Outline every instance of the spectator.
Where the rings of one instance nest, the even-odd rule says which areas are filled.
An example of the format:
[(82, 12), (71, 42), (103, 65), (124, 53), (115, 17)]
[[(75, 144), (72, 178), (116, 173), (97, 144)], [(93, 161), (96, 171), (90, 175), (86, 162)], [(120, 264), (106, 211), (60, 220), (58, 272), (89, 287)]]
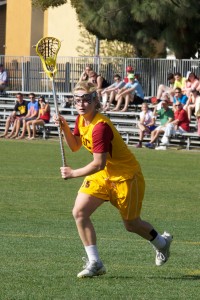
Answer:
[(188, 98), (189, 96), (191, 92), (191, 91), (196, 89), (200, 83), (196, 75), (195, 74), (195, 73), (189, 71), (188, 73), (187, 71), (187, 74), (184, 88), (182, 90), (183, 94), (185, 94)]
[(20, 136), (15, 138), (17, 139), (21, 139), (25, 138), (25, 135), (27, 127), (27, 122), (33, 120), (35, 120), (37, 118), (39, 109), (38, 105), (38, 101), (35, 100), (35, 95), (34, 93), (30, 93), (29, 96), (30, 100), (31, 100), (29, 104), (28, 105), (28, 112), (25, 117), (20, 120), (18, 120), (17, 124), (17, 128), (19, 128), (21, 124), (23, 125), (22, 130), (22, 132)]
[(86, 65), (85, 69), (82, 73), (80, 77), (79, 81), (87, 81), (89, 78), (89, 72), (93, 70), (92, 69), (90, 65)]
[(187, 96), (182, 94), (182, 92), (181, 88), (178, 88), (178, 86), (175, 90), (175, 94), (173, 98), (173, 109), (175, 109), (175, 104), (177, 101), (181, 102), (182, 105), (185, 105), (188, 99)]
[(142, 110), (140, 114), (140, 121), (138, 122), (139, 132), (139, 143), (135, 146), (138, 148), (142, 148), (142, 144), (144, 136), (145, 133), (149, 134), (151, 132), (156, 128), (155, 123), (155, 118), (152, 111), (148, 109), (148, 105), (147, 103), (143, 103), (141, 109)]
[[(34, 120), (31, 120), (27, 122), (27, 127), (28, 135), (27, 139), (28, 139), (32, 140), (36, 138), (36, 126), (40, 125), (44, 126), (46, 124), (44, 123), (49, 123), (50, 119), (50, 106), (47, 102), (46, 104), (45, 101), (44, 97), (41, 96), (38, 101), (40, 106), (38, 117)], [(31, 138), (31, 126), (32, 124), (32, 128), (33, 134)]]
[(167, 124), (173, 121), (174, 115), (173, 111), (169, 108), (168, 103), (167, 101), (162, 101), (162, 108), (159, 110), (158, 111), (156, 106), (154, 109), (154, 116), (159, 116), (161, 125), (151, 132), (151, 138), (150, 142), (145, 144), (146, 147), (150, 149), (154, 149), (155, 148), (155, 144), (154, 143), (157, 139), (161, 133), (164, 133), (166, 128)]
[(122, 103), (123, 99), (125, 99), (125, 103), (124, 107), (121, 111), (123, 112), (127, 111), (129, 103), (131, 102), (136, 105), (141, 104), (143, 103), (144, 99), (144, 93), (142, 88), (140, 84), (137, 79), (136, 80), (134, 74), (129, 74), (128, 77), (129, 81), (119, 92), (116, 96), (117, 104), (115, 108), (112, 110), (117, 111), (119, 110)]
[(190, 121), (189, 121), (187, 113), (183, 108), (183, 106), (181, 102), (177, 100), (175, 104), (174, 120), (166, 125), (165, 131), (163, 136), (161, 142), (160, 146), (155, 148), (157, 150), (166, 150), (166, 147), (169, 143), (169, 139), (171, 135), (180, 134), (184, 133), (185, 132), (189, 132), (190, 129), (189, 126)]
[(126, 71), (126, 77), (124, 77), (124, 82), (127, 83), (129, 82), (128, 77), (129, 74), (134, 74), (134, 70), (132, 66), (127, 66)]
[(157, 101), (158, 103), (160, 100), (164, 100), (163, 97), (164, 93), (166, 93), (170, 95), (172, 98), (174, 94), (174, 86), (175, 78), (173, 73), (169, 73), (167, 77), (167, 81), (169, 81), (169, 86), (162, 84), (159, 85), (157, 92), (157, 97), (156, 95)]
[[(109, 86), (102, 91), (101, 94), (103, 98), (103, 111), (106, 111), (110, 109), (110, 105), (112, 104), (115, 99), (115, 97), (117, 93), (125, 84), (126, 83), (122, 80), (120, 75), (116, 74), (115, 76), (114, 74), (114, 83)], [(108, 100), (109, 97), (109, 102)]]
[(189, 120), (191, 120), (192, 113), (195, 109), (195, 107), (196, 99), (200, 97), (199, 94), (200, 93), (196, 90), (192, 90), (189, 95), (189, 97), (184, 108), (186, 111), (188, 115)]
[(200, 98), (199, 96), (196, 100), (195, 107), (195, 115), (197, 119), (197, 124), (198, 130), (197, 130), (199, 137), (200, 135)]
[(88, 82), (93, 83), (96, 87), (99, 98), (101, 95), (101, 91), (109, 86), (109, 85), (106, 79), (100, 75), (97, 75), (97, 73), (93, 71), (90, 71), (88, 75), (89, 75), (89, 77)]
[(6, 69), (5, 71), (4, 68), (3, 64), (0, 64), (0, 92), (3, 92), (6, 87), (8, 78), (7, 73)]
[[(17, 103), (16, 103), (13, 111), (9, 117), (7, 118), (4, 132), (0, 137), (4, 137), (9, 138), (13, 137), (14, 135), (17, 136), (20, 128), (17, 131), (16, 129), (17, 125), (17, 121), (24, 117), (27, 113), (27, 103), (24, 99), (23, 101), (23, 96), (21, 93), (17, 93), (16, 95), (17, 101)], [(9, 129), (12, 124), (13, 126), (10, 134), (8, 134)]]
[(175, 81), (174, 84), (174, 89), (178, 88), (182, 88), (180, 89), (183, 90), (185, 86), (186, 78), (184, 77), (182, 77), (181, 73), (177, 72), (174, 74)]

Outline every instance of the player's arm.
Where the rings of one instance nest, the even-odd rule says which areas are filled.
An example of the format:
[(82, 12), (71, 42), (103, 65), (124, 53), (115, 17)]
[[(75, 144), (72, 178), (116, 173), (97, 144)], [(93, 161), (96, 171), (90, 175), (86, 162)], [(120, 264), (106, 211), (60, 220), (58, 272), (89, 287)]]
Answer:
[(104, 169), (106, 164), (107, 153), (93, 153), (93, 161), (81, 168), (77, 169), (74, 170), (69, 167), (61, 167), (61, 172), (62, 178), (68, 179), (70, 178), (74, 178), (81, 177), (93, 174), (99, 171)]
[[(61, 122), (61, 126), (64, 136), (66, 142), (71, 150), (74, 152), (78, 151), (82, 145), (82, 144), (81, 140), (79, 136), (73, 134), (68, 124), (64, 118), (65, 117), (59, 116), (60, 122)], [(55, 116), (54, 119), (54, 120), (57, 124), (58, 123)]]

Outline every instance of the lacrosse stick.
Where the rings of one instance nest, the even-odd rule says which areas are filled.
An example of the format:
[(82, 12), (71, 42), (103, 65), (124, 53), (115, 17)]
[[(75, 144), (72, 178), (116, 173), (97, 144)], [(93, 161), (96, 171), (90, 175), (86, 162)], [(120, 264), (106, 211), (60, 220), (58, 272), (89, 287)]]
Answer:
[[(37, 42), (36, 48), (36, 52), (40, 58), (41, 60), (44, 71), (52, 82), (52, 87), (54, 103), (56, 115), (57, 118), (59, 118), (59, 113), (55, 87), (54, 77), (57, 71), (56, 63), (57, 55), (61, 45), (61, 43), (57, 38), (51, 37), (45, 37), (41, 39)], [(59, 122), (58, 130), (60, 146), (62, 161), (63, 167), (67, 166), (66, 165), (66, 160), (64, 150), (63, 141), (61, 131), (61, 123)]]

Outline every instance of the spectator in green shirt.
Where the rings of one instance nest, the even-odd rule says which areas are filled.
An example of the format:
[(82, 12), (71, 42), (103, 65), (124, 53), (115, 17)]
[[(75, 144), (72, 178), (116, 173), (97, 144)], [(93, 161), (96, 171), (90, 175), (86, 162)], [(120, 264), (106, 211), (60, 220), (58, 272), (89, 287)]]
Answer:
[(173, 121), (174, 117), (174, 113), (173, 113), (172, 109), (169, 108), (168, 103), (167, 101), (162, 101), (161, 108), (162, 109), (157, 110), (157, 107), (154, 108), (154, 112), (153, 112), (155, 119), (158, 115), (160, 119), (160, 126), (158, 126), (155, 130), (151, 132), (151, 138), (150, 142), (145, 145), (147, 148), (154, 149), (155, 147), (155, 142), (158, 138), (160, 134), (164, 133), (167, 125), (168, 124)]

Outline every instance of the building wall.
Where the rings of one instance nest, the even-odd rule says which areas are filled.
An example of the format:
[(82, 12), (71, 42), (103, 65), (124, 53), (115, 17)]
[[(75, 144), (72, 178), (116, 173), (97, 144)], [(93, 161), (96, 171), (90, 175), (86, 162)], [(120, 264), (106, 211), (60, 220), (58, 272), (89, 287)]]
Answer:
[(5, 36), (6, 20), (6, 5), (1, 5), (0, 8), (0, 55), (4, 55), (5, 53)]
[(6, 25), (6, 45), (5, 54), (12, 56), (24, 56), (35, 55), (35, 51), (32, 47), (43, 34), (43, 11), (36, 9), (38, 10), (32, 8), (31, 0), (7, 0)]
[(76, 49), (78, 45), (80, 37), (79, 23), (78, 22), (76, 13), (69, 3), (68, 3), (56, 8), (49, 8), (48, 10), (47, 25), (45, 25), (47, 29), (46, 31), (47, 35), (56, 37), (62, 41), (61, 48), (58, 55), (61, 56), (78, 56)]
[(40, 39), (45, 36), (52, 36), (56, 37), (62, 41), (61, 48), (58, 55), (61, 56), (78, 56), (76, 49), (78, 45), (80, 37), (79, 23), (78, 22), (76, 13), (69, 3), (63, 5), (55, 8), (50, 8), (44, 12), (39, 9), (33, 8), (31, 0), (7, 0), (6, 19), (4, 23), (6, 26), (6, 36), (4, 44), (6, 45), (5, 54), (9, 56), (35, 56), (35, 50), (33, 47), (38, 41)]

